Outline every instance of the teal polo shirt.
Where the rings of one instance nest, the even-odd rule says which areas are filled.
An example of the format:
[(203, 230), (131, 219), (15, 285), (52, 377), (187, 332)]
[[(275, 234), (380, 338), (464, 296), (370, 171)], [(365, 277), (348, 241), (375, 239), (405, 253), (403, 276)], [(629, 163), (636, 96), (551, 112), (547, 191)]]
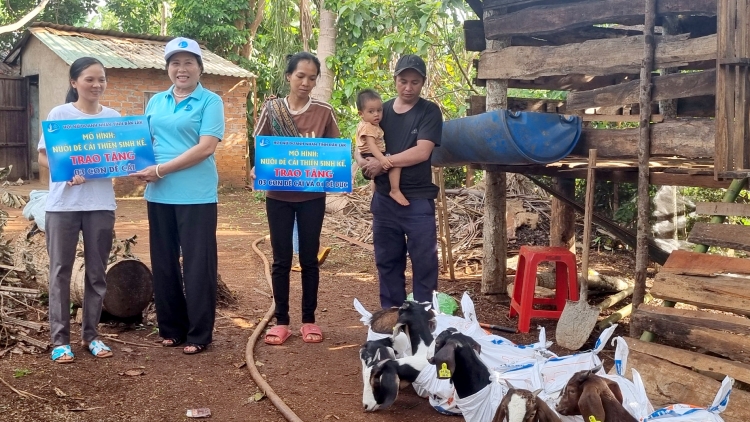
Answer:
[[(225, 127), (223, 102), (218, 95), (206, 89), (199, 83), (191, 95), (177, 104), (172, 94), (173, 85), (169, 90), (156, 94), (150, 99), (145, 112), (150, 126), (156, 163), (161, 164), (168, 162), (199, 143), (200, 136), (208, 135), (223, 139)], [(191, 167), (166, 175), (161, 179), (148, 184), (143, 197), (150, 202), (169, 204), (201, 204), (218, 202), (218, 176), (214, 154), (201, 162)]]

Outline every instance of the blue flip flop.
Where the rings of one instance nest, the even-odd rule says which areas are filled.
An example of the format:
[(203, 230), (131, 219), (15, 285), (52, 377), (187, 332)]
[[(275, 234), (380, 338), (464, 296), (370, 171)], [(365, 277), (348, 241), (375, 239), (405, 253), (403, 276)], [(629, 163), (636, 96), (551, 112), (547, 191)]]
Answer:
[[(71, 345), (62, 345), (54, 348), (51, 353), (51, 358), (54, 362), (62, 364), (68, 363), (72, 363), (75, 359), (75, 357), (71, 349)], [(60, 359), (64, 356), (69, 356), (71, 359)]]
[[(93, 356), (100, 358), (108, 358), (113, 356), (111, 349), (107, 346), (100, 340), (94, 340), (89, 343), (88, 347)], [(103, 355), (98, 354), (103, 351), (108, 352)]]

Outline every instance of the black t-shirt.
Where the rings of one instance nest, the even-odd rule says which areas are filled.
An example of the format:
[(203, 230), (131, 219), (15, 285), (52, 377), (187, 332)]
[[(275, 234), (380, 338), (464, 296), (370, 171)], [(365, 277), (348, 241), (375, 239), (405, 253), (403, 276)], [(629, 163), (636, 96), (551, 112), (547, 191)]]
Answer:
[[(395, 99), (390, 100), (383, 104), (383, 116), (379, 125), (383, 130), (387, 153), (396, 154), (416, 146), (418, 140), (429, 140), (439, 147), (442, 135), (442, 114), (437, 104), (421, 98), (407, 113), (399, 114), (394, 111), (393, 106)], [(406, 199), (436, 199), (439, 188), (432, 183), (431, 166), (431, 159), (409, 167), (402, 168), (400, 179), (400, 188)], [(388, 195), (390, 191), (390, 184), (387, 173), (375, 178), (376, 190), (383, 194)]]

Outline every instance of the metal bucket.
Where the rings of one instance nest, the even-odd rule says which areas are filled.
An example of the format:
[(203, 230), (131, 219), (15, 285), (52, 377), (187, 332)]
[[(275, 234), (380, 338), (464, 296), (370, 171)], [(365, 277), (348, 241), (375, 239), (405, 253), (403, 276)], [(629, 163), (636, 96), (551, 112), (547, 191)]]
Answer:
[[(108, 313), (116, 317), (125, 318), (137, 316), (146, 308), (153, 298), (153, 278), (150, 268), (137, 259), (120, 259), (108, 265), (105, 274), (107, 287), (102, 308)], [(74, 264), (71, 280), (71, 299), (74, 304), (82, 305), (84, 297), (85, 275), (84, 258), (77, 257)]]
[(514, 112), (506, 110), (498, 110), (473, 116), (446, 121), (443, 126), (441, 145), (433, 150), (431, 162), (433, 166), (456, 166), (474, 163), (504, 165), (546, 164), (558, 161), (571, 153), (579, 139), (582, 128), (582, 119), (578, 116), (566, 116), (552, 113)]

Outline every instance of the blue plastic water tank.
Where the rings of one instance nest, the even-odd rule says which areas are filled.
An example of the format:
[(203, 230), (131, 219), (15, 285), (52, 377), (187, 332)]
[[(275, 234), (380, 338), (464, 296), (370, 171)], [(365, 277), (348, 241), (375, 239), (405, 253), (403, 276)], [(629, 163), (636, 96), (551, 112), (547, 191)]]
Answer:
[(566, 116), (557, 114), (528, 112), (514, 112), (506, 110), (498, 110), (474, 116), (451, 120), (444, 122), (441, 142), (441, 146), (434, 148), (431, 161), (433, 166), (455, 166), (473, 163), (507, 165), (542, 164), (553, 163), (567, 156), (574, 148), (580, 137), (582, 124), (580, 116)]

